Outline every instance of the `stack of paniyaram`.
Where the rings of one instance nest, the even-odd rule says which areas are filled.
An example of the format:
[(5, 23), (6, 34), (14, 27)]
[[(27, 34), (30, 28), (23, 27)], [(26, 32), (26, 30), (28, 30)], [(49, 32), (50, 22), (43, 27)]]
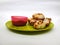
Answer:
[(51, 18), (45, 18), (45, 16), (41, 13), (36, 13), (32, 15), (32, 18), (29, 18), (28, 21), (30, 25), (31, 25), (36, 29), (44, 28), (48, 26), (50, 24), (51, 20)]

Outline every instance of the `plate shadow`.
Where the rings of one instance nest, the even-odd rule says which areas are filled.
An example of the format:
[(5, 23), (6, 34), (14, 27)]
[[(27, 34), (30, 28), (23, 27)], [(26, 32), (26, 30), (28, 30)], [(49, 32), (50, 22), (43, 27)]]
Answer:
[(10, 31), (18, 34), (27, 35), (35, 35), (44, 34), (49, 32), (53, 29), (48, 30), (38, 31), (24, 31), (12, 30), (10, 28)]

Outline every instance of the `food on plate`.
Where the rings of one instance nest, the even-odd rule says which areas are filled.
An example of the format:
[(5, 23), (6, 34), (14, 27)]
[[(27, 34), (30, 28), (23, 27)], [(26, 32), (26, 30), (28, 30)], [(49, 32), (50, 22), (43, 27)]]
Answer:
[(32, 18), (28, 19), (28, 21), (35, 29), (39, 29), (47, 27), (51, 22), (51, 18), (45, 18), (45, 16), (41, 13), (36, 13), (32, 15)]
[(9, 29), (21, 31), (39, 31), (48, 30), (52, 29), (54, 25), (51, 21), (51, 18), (47, 18), (41, 13), (37, 13), (33, 14), (31, 18), (29, 18), (25, 16), (11, 16), (11, 21), (7, 21), (6, 24), (6, 25)]
[(21, 26), (26, 25), (28, 18), (29, 17), (21, 16), (11, 16), (12, 22), (13, 25), (17, 26)]
[(30, 22), (28, 23), (36, 29), (39, 29), (44, 28), (50, 24), (51, 22), (51, 18), (45, 18), (45, 16), (41, 13), (36, 13), (32, 15), (32, 18), (30, 18), (23, 16), (11, 16), (12, 20), (12, 24), (16, 26), (21, 26), (26, 25), (27, 22)]

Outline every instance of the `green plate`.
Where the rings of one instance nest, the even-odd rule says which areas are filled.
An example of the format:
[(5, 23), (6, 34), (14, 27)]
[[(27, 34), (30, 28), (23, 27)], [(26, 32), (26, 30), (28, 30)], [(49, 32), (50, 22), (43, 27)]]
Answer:
[(48, 25), (50, 26), (48, 26), (43, 29), (38, 29), (32, 28), (34, 27), (28, 24), (28, 23), (24, 26), (14, 26), (11, 21), (7, 21), (6, 24), (7, 28), (12, 30), (23, 31), (38, 31), (49, 30), (53, 28), (54, 24), (52, 22)]

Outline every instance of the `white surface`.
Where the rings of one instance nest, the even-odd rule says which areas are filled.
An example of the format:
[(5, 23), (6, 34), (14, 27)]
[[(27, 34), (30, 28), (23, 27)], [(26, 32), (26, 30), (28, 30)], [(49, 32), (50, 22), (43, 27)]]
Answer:
[[(15, 0), (14, 2), (12, 1), (6, 2), (6, 1), (2, 3), (0, 3), (0, 45), (60, 45), (60, 2), (58, 1), (49, 1), (51, 2), (47, 1), (41, 1), (41, 2), (38, 0), (37, 2), (36, 0), (32, 1), (33, 0), (29, 1), (20, 1), (22, 0), (18, 1)], [(49, 32), (43, 34), (33, 35), (28, 35), (18, 34), (10, 31), (6, 28), (5, 23), (6, 21), (10, 20), (11, 15), (24, 15), (30, 17), (28, 16), (32, 16), (33, 13), (38, 13), (36, 12), (41, 12), (47, 17), (53, 18), (52, 19), (53, 24), (54, 22), (54, 28)]]

